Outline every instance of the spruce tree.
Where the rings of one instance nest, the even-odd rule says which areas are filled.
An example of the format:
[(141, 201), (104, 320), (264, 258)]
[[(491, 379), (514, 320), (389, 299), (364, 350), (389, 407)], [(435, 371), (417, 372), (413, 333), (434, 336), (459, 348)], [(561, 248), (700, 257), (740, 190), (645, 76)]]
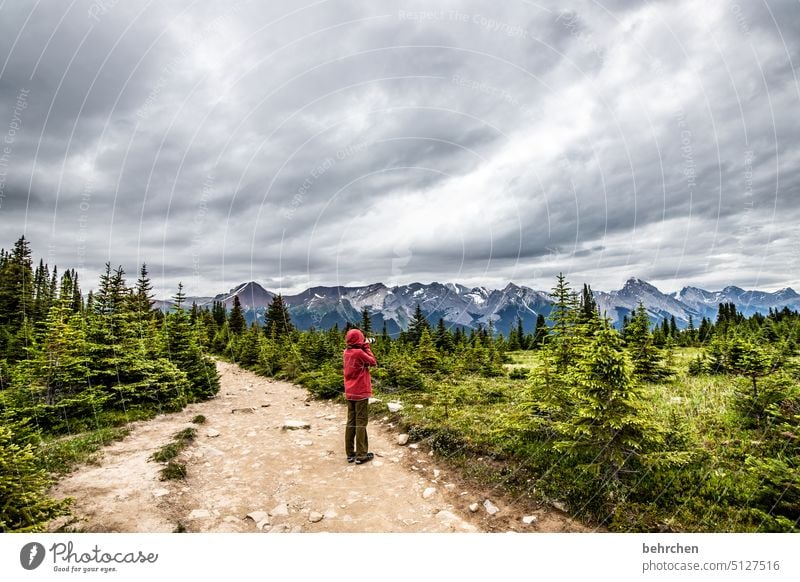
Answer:
[(430, 326), (428, 321), (422, 311), (419, 303), (418, 302), (408, 328), (408, 340), (415, 345), (419, 345), (420, 339), (424, 330), (430, 331)]
[(454, 347), (453, 342), (453, 338), (450, 332), (447, 328), (443, 319), (444, 318), (440, 318), (434, 335), (434, 343), (437, 350), (441, 353), (452, 353)]
[(627, 343), (633, 367), (633, 373), (636, 378), (649, 382), (656, 382), (670, 374), (663, 365), (660, 351), (655, 344), (650, 329), (650, 321), (644, 306), (640, 301), (628, 328)]
[(544, 314), (538, 314), (537, 317), (535, 331), (532, 341), (531, 346), (532, 349), (541, 349), (544, 345), (548, 336), (548, 329)]
[(579, 303), (563, 273), (559, 273), (556, 285), (550, 294), (553, 300), (552, 309), (549, 316), (553, 324), (550, 330), (550, 342), (556, 361), (557, 370), (563, 373), (573, 361), (573, 353), (576, 348), (576, 328), (579, 312)]
[(362, 319), (361, 324), (361, 330), (365, 336), (369, 336), (372, 332), (372, 324), (371, 319), (368, 308), (365, 306), (361, 312)]
[(234, 296), (232, 309), (228, 317), (228, 325), (230, 333), (236, 335), (240, 335), (246, 329), (246, 322), (238, 295)]
[(283, 299), (281, 294), (277, 294), (273, 298), (267, 310), (265, 318), (265, 333), (267, 337), (273, 337), (277, 339), (288, 338), (294, 330), (294, 326), (292, 323), (288, 308)]
[(601, 478), (596, 482), (608, 493), (613, 493), (621, 479), (621, 471), (637, 455), (641, 453), (645, 440), (645, 424), (638, 415), (637, 404), (638, 389), (630, 378), (619, 334), (605, 322), (586, 347), (575, 372), (572, 392), (575, 408), (571, 417), (559, 425), (563, 438), (555, 444), (557, 450), (572, 457), (590, 474), (596, 474)]
[(420, 369), (428, 373), (433, 373), (437, 371), (439, 366), (439, 357), (435, 348), (431, 334), (428, 328), (423, 328), (421, 334), (418, 347), (415, 353), (415, 360)]

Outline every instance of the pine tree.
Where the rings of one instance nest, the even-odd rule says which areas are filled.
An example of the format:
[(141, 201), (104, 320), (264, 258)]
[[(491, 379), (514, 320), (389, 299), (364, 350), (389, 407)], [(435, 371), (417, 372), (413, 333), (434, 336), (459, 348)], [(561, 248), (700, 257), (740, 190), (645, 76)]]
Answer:
[(429, 373), (437, 372), (439, 365), (439, 357), (436, 351), (429, 329), (423, 328), (421, 334), (418, 347), (415, 353), (415, 357), (417, 364), (422, 371)]
[(627, 343), (633, 367), (633, 373), (636, 378), (649, 382), (655, 382), (667, 376), (668, 372), (662, 364), (660, 351), (655, 345), (650, 329), (650, 321), (644, 306), (640, 301), (628, 328)]
[(440, 318), (438, 322), (434, 338), (434, 343), (438, 351), (442, 353), (452, 353), (454, 347), (453, 342), (453, 338), (450, 332), (445, 325), (443, 318)]
[(548, 329), (545, 318), (543, 314), (538, 314), (537, 317), (535, 331), (531, 344), (531, 349), (541, 349), (547, 340), (548, 334)]
[(424, 330), (430, 331), (430, 325), (422, 311), (419, 303), (417, 303), (414, 314), (409, 324), (408, 333), (408, 340), (415, 345), (419, 345), (420, 339)]
[(32, 444), (21, 444), (15, 437), (15, 429), (19, 429), (20, 425), (4, 423), (0, 423), (0, 500), (0, 533), (13, 532), (44, 532), (48, 522), (57, 517), (69, 513), (68, 507), (69, 501), (52, 499), (47, 496), (47, 491), (51, 483), (46, 470), (40, 467), (37, 460), (37, 454)]
[(11, 325), (12, 333), (15, 332), (25, 318), (31, 319), (33, 314), (33, 275), (30, 245), (23, 235), (16, 242), (11, 252), (3, 263), (3, 268), (0, 274), (0, 325)]
[(517, 326), (517, 330), (516, 328), (519, 344), (520, 342), (520, 349), (524, 350), (529, 349), (528, 338), (524, 331), (523, 323), (522, 318), (518, 315)]
[(285, 338), (291, 335), (294, 329), (288, 309), (283, 299), (281, 294), (276, 294), (273, 298), (267, 310), (265, 318), (265, 333), (267, 337), (274, 337), (277, 339)]
[(365, 306), (361, 312), (362, 319), (361, 324), (361, 330), (365, 336), (369, 336), (372, 332), (372, 324), (371, 319), (368, 308)]
[(232, 309), (228, 317), (228, 324), (230, 333), (237, 335), (243, 333), (246, 327), (246, 322), (238, 295), (234, 296)]
[(211, 313), (216, 324), (220, 329), (227, 320), (227, 311), (223, 302), (221, 301), (213, 300), (212, 306)]
[(144, 319), (150, 319), (151, 314), (154, 304), (152, 290), (153, 289), (147, 268), (146, 263), (143, 263), (140, 269), (133, 296), (134, 310), (138, 317)]
[(678, 330), (675, 317), (676, 316), (672, 315), (670, 320), (669, 329), (669, 336), (675, 339), (677, 339), (678, 335)]
[(576, 325), (578, 320), (579, 308), (578, 300), (567, 282), (563, 273), (559, 273), (556, 286), (552, 290), (551, 295), (553, 302), (550, 319), (553, 323), (550, 333), (550, 341), (556, 360), (556, 367), (559, 372), (565, 372), (573, 360), (573, 353), (576, 348)]
[(179, 305), (183, 302), (178, 300), (183, 291), (180, 284), (175, 299), (175, 304), (172, 311), (165, 318), (162, 333), (162, 339), (164, 352), (168, 359), (179, 369), (185, 373), (191, 386), (189, 395), (191, 400), (203, 400), (211, 397), (219, 391), (219, 377), (214, 363), (203, 355), (189, 322), (188, 314)]
[(638, 393), (636, 386), (630, 379), (619, 334), (606, 323), (601, 327), (587, 347), (577, 367), (572, 395), (576, 406), (572, 417), (560, 424), (560, 431), (564, 436), (556, 445), (555, 449), (575, 458), (585, 470), (600, 477), (597, 482), (610, 489), (605, 492), (612, 495), (621, 478), (621, 472), (642, 449), (645, 441), (645, 425), (638, 415), (636, 400)]

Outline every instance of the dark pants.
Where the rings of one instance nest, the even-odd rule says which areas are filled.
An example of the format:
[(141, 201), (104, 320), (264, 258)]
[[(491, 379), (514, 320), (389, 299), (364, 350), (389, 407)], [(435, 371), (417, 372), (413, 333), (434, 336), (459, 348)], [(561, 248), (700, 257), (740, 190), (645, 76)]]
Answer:
[(345, 434), (345, 447), (347, 456), (355, 455), (360, 458), (366, 456), (368, 452), (368, 438), (366, 429), (368, 421), (368, 399), (354, 401), (349, 399), (347, 402), (347, 422)]

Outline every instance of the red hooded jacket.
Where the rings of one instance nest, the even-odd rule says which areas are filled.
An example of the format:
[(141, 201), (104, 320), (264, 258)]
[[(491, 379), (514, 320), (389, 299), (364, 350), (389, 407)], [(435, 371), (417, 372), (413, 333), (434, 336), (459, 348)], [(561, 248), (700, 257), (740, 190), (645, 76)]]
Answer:
[(346, 339), (347, 346), (343, 354), (344, 379), (345, 395), (347, 400), (361, 400), (369, 398), (372, 394), (369, 366), (377, 366), (377, 362), (371, 351), (370, 344), (364, 343), (365, 338), (363, 333), (357, 329), (352, 329), (347, 332)]

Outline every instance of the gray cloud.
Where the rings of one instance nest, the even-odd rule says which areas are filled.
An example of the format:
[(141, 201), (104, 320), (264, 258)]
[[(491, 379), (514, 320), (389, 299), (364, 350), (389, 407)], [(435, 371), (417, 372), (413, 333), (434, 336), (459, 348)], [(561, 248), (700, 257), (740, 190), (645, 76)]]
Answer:
[(704, 4), (627, 2), (493, 3), (488, 1), (328, 2), (305, 8), (288, 2), (239, 2), (95, 3), (84, 0), (69, 7), (6, 2), (0, 10), (0, 54), (9, 56), (0, 78), (0, 146), (10, 148), (0, 167), (0, 246), (8, 248), (24, 230), (38, 255), (62, 268), (78, 266), (86, 284), (93, 283), (106, 259), (133, 272), (147, 260), (161, 294), (169, 294), (181, 279), (192, 294), (213, 294), (249, 278), (290, 292), (310, 285), (439, 280), (503, 286), (509, 280), (548, 289), (558, 270), (603, 290), (617, 287), (631, 275), (674, 289), (685, 283), (775, 287), (799, 284), (797, 224), (800, 183), (797, 67), (800, 12), (794, 2)]

